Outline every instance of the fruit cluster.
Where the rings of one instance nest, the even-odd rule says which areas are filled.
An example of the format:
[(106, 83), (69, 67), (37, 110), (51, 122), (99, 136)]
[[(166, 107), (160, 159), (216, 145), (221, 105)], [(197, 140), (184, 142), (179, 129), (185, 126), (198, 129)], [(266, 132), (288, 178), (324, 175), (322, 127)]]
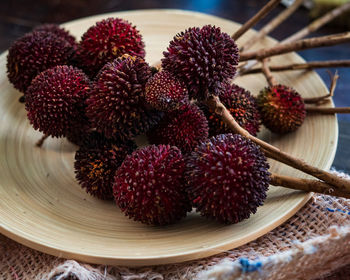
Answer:
[[(221, 101), (240, 125), (255, 136), (259, 131), (261, 111), (264, 116), (271, 116), (270, 127), (276, 128), (275, 111), (265, 104), (284, 96), (282, 87), (270, 93), (265, 89), (257, 101), (246, 89), (230, 83), (235, 74), (239, 59), (238, 49), (233, 39), (217, 27), (209, 25), (198, 28), (190, 28), (176, 35), (164, 53), (160, 69), (152, 68), (144, 59), (145, 51), (141, 33), (127, 21), (117, 18), (109, 18), (96, 23), (84, 33), (79, 43), (64, 29), (56, 25), (45, 25), (37, 28), (16, 41), (9, 50), (7, 67), (9, 81), (23, 94), (28, 118), (33, 127), (49, 137), (64, 137), (79, 146), (75, 156), (75, 171), (77, 182), (90, 194), (100, 199), (112, 199), (128, 217), (146, 224), (165, 225), (183, 218), (193, 207), (204, 216), (225, 223), (236, 223), (250, 216), (265, 200), (270, 178), (269, 166), (264, 155), (256, 144), (241, 136), (231, 134), (229, 128), (207, 105), (206, 100), (211, 95), (219, 96)], [(151, 145), (137, 149), (134, 138), (141, 134), (146, 134)], [(283, 123), (281, 132), (289, 131), (285, 126), (299, 124), (302, 120), (292, 118)], [(296, 103), (294, 99), (284, 106), (290, 106)]]

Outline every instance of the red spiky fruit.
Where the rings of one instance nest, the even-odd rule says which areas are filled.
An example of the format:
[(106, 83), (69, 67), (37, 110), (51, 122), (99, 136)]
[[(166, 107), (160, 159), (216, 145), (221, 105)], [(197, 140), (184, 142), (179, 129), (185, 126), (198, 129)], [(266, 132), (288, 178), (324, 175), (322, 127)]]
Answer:
[(76, 48), (77, 47), (77, 43), (75, 37), (73, 36), (65, 29), (56, 24), (45, 24), (37, 26), (33, 30), (33, 32), (37, 31), (41, 31), (48, 32), (52, 33), (59, 37), (64, 39), (68, 42), (74, 47)]
[(189, 102), (188, 97), (188, 93), (187, 89), (183, 83), (179, 80), (171, 73), (163, 70), (157, 73), (148, 80), (146, 84), (145, 93), (146, 101), (154, 108), (161, 111), (171, 111), (179, 108), (180, 106)]
[(84, 102), (88, 95), (90, 90), (90, 82), (87, 76), (80, 70), (71, 66), (64, 65), (55, 67), (44, 71), (34, 78), (31, 84), (26, 92), (25, 105), (27, 112), (27, 116), (34, 128), (48, 135), (56, 137), (66, 136), (71, 130), (80, 130), (87, 126), (87, 119), (85, 115), (85, 107)]
[(183, 182), (184, 160), (180, 150), (174, 146), (164, 145), (155, 146), (151, 145), (135, 151), (132, 155), (127, 156), (123, 163), (116, 173), (113, 190), (115, 199), (117, 204), (127, 217), (146, 224), (159, 225), (163, 225), (172, 223), (184, 217), (191, 208), (184, 189)]
[(40, 31), (41, 32), (36, 31), (25, 35), (16, 41), (14, 43), (10, 48), (7, 57), (7, 69), (9, 81), (13, 84), (15, 88), (24, 93), (31, 82), (38, 74), (45, 70), (55, 66), (68, 64), (74, 51), (73, 46), (66, 40), (50, 32)]
[(117, 138), (130, 139), (137, 135), (145, 132), (151, 127), (157, 123), (160, 118), (159, 113), (148, 109), (146, 105), (145, 96), (145, 85), (147, 81), (151, 76), (151, 71), (149, 65), (141, 58), (128, 56), (117, 59), (110, 63), (107, 63), (98, 75), (98, 79), (94, 82), (93, 89), (87, 101), (87, 115), (92, 123), (92, 127), (94, 127), (108, 138)]
[[(220, 100), (225, 106), (240, 126), (247, 130), (252, 135), (256, 136), (259, 131), (259, 129), (261, 122), (260, 116), (255, 97), (251, 95), (249, 91), (237, 85), (233, 84), (226, 84), (223, 92), (220, 96)], [(229, 133), (232, 131), (222, 120), (217, 114), (205, 105), (201, 106), (208, 120), (209, 128), (209, 135), (214, 136), (220, 134)]]
[(74, 165), (76, 178), (82, 188), (86, 190), (86, 192), (100, 199), (113, 199), (113, 191), (112, 184), (114, 180), (115, 173), (127, 155), (132, 153), (136, 149), (136, 145), (130, 141), (127, 142), (115, 141), (110, 140), (95, 132), (92, 132), (85, 140), (75, 154), (75, 161)]
[(162, 67), (166, 70), (173, 73), (187, 85), (191, 97), (201, 100), (206, 99), (211, 94), (219, 95), (221, 89), (222, 83), (234, 77), (239, 59), (239, 55), (237, 46), (234, 41), (227, 33), (221, 32), (220, 28), (211, 25), (207, 25), (200, 28), (190, 28), (176, 35), (169, 45), (167, 51), (163, 53), (164, 57), (162, 60)]
[(300, 94), (290, 87), (280, 84), (270, 87), (264, 88), (259, 94), (257, 98), (257, 103), (263, 124), (270, 130), (275, 133), (283, 134), (295, 131), (297, 129), (302, 125), (306, 116), (306, 111), (304, 102)]
[(160, 123), (160, 124), (153, 129), (148, 134), (148, 139), (153, 144), (167, 144), (178, 147), (184, 153), (189, 153), (202, 141), (208, 138), (208, 123), (203, 112), (195, 105), (184, 105), (183, 107), (168, 114)]
[(269, 165), (264, 155), (258, 146), (249, 140), (239, 135), (226, 134), (222, 134), (211, 138), (201, 143), (191, 154), (187, 159), (186, 166), (185, 176), (187, 183), (187, 191), (190, 199), (196, 209), (202, 215), (216, 220), (220, 222), (230, 224), (239, 222), (256, 212), (258, 206), (262, 205), (265, 199), (270, 180)]
[(118, 18), (107, 18), (98, 22), (84, 33), (79, 44), (76, 57), (79, 64), (89, 76), (94, 76), (107, 62), (111, 62), (116, 58), (126, 54), (143, 58), (145, 55), (144, 45), (141, 34), (139, 32), (132, 24), (125, 20)]

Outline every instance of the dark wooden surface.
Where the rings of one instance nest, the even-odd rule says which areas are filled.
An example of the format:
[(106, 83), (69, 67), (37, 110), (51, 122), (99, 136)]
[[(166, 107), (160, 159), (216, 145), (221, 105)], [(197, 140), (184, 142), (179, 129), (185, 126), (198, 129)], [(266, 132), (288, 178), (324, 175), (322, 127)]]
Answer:
[[(0, 0), (0, 52), (6, 50), (14, 40), (41, 23), (61, 23), (86, 16), (108, 12), (138, 9), (171, 8), (192, 10), (215, 15), (243, 23), (258, 11), (266, 1), (256, 0), (247, 0), (243, 1), (237, 0), (165, 0), (145, 0), (141, 1), (133, 0), (124, 1), (120, 0), (42, 0), (35, 1), (17, 0)], [(350, 172), (350, 115), (339, 115), (339, 140), (337, 154), (333, 165), (336, 169)], [(350, 43), (337, 46), (304, 51), (299, 53), (307, 60), (350, 59)], [(275, 31), (271, 35), (280, 40), (300, 29), (310, 21), (307, 9), (301, 8)], [(334, 100), (337, 106), (350, 106), (350, 70), (342, 68), (339, 72), (340, 76)], [(324, 35), (344, 31), (346, 28), (326, 26), (312, 35)], [(257, 24), (256, 28), (259, 29), (271, 17), (284, 9), (281, 4), (264, 20)], [(325, 70), (319, 70), (318, 72), (328, 85), (329, 83), (328, 75)]]

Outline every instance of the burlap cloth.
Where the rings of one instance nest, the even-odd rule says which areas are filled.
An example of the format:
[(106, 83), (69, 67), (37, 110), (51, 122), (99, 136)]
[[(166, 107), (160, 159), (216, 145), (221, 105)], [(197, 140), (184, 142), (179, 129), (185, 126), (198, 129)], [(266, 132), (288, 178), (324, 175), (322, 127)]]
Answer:
[[(70, 260), (60, 259), (28, 248), (0, 235), (0, 279), (24, 280), (28, 279), (73, 280), (102, 280), (121, 279), (125, 280), (144, 279), (281, 279), (350, 279), (350, 199), (335, 198), (325, 195), (314, 195), (312, 199), (296, 214), (281, 226), (256, 240), (238, 248), (207, 258), (185, 263), (135, 269), (123, 267), (115, 267), (99, 265), (89, 265)], [(347, 174), (342, 175), (350, 178)]]

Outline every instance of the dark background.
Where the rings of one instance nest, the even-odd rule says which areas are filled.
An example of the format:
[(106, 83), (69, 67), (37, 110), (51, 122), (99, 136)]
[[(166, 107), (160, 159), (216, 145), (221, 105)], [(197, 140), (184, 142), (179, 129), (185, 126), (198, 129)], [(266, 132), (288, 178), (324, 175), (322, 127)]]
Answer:
[[(14, 40), (30, 30), (37, 25), (44, 23), (61, 23), (75, 19), (92, 15), (116, 11), (139, 9), (170, 8), (192, 10), (215, 15), (242, 23), (254, 15), (267, 1), (257, 0), (194, 0), (190, 1), (180, 0), (173, 1), (169, 0), (145, 0), (141, 1), (133, 0), (123, 1), (119, 0), (56, 0), (48, 1), (0, 0), (0, 52), (5, 51)], [(339, 140), (337, 154), (333, 165), (336, 169), (350, 172), (350, 134), (350, 115), (339, 115)], [(302, 7), (270, 35), (280, 40), (299, 30), (310, 22), (309, 11)], [(350, 43), (337, 46), (310, 50), (299, 52), (306, 60), (350, 59)], [(334, 101), (337, 106), (350, 106), (350, 70), (345, 68), (339, 68), (339, 78)], [(346, 31), (345, 27), (336, 27), (328, 25), (311, 35), (317, 36)], [(284, 5), (279, 5), (268, 17), (257, 24), (254, 28), (258, 29), (275, 15), (284, 9)], [(328, 86), (329, 80), (326, 70), (317, 70)]]

